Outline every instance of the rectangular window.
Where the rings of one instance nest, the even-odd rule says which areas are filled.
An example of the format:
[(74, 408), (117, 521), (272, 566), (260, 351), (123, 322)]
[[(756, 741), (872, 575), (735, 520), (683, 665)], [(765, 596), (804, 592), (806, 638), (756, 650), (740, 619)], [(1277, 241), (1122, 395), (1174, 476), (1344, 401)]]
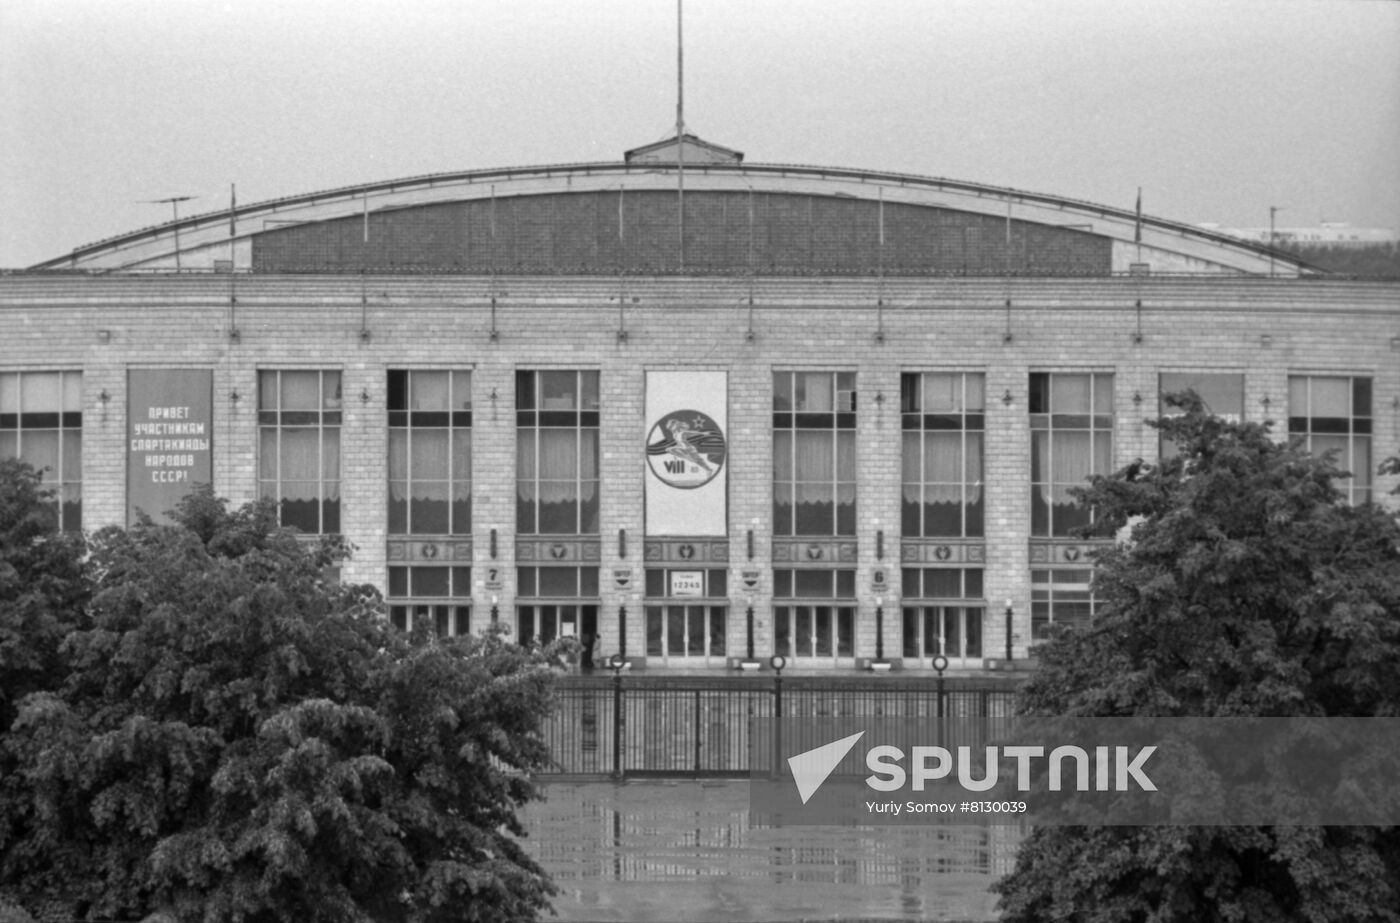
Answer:
[(1333, 452), (1337, 468), (1351, 473), (1351, 478), (1337, 485), (1352, 504), (1366, 503), (1371, 499), (1372, 477), (1372, 380), (1368, 377), (1328, 376), (1289, 376), (1289, 436), (1302, 441), (1305, 449), (1316, 455)]
[[(983, 568), (903, 568), (902, 573), (902, 592), (904, 600), (902, 615), (903, 654), (907, 666), (931, 666), (933, 657), (941, 655), (953, 660), (981, 659), (985, 607), (981, 602), (984, 593)], [(968, 604), (962, 600), (977, 600), (977, 604)]]
[(389, 491), (389, 534), (467, 535), (471, 533), (471, 467), (472, 421), (471, 373), (467, 371), (429, 371), (389, 370), (388, 375)]
[(412, 632), (421, 628), (439, 637), (462, 635), (469, 632), (471, 605), (471, 568), (462, 566), (390, 566), (388, 604), (391, 622), (401, 630)]
[(278, 501), (280, 523), (308, 533), (339, 533), (341, 526), (339, 486), (340, 474), (340, 433), (342, 418), (341, 372), (337, 371), (296, 371), (264, 370), (259, 372), (259, 496)]
[(774, 374), (773, 428), (774, 448), (774, 534), (781, 536), (847, 536), (856, 534), (856, 407), (855, 372), (778, 372)]
[(647, 655), (668, 662), (674, 658), (696, 663), (706, 663), (712, 658), (722, 659), (726, 655), (727, 589), (727, 571), (721, 568), (647, 568), (646, 573), (646, 595), (649, 600), (668, 600), (667, 604), (647, 604), (646, 609)]
[(983, 465), (985, 395), (984, 375), (977, 373), (906, 373), (901, 376), (901, 414), (903, 435), (902, 534), (906, 537), (980, 537), (984, 536)]
[(683, 660), (695, 663), (708, 663), (711, 659), (722, 660), (726, 654), (726, 631), (727, 607), (722, 605), (690, 604), (646, 605), (647, 655), (661, 659), (664, 663), (673, 660)]
[(1030, 380), (1032, 515), (1032, 535), (1039, 537), (1065, 537), (1073, 535), (1072, 530), (1092, 523), (1092, 511), (1072, 500), (1069, 489), (1084, 486), (1087, 476), (1111, 473), (1113, 465), (1113, 375), (1109, 373), (1031, 373)]
[(81, 530), (82, 506), (81, 447), (82, 443), (82, 373), (73, 372), (40, 372), (0, 373), (0, 457), (14, 457), (29, 464), (40, 473), (44, 489), (53, 490), (59, 527), (65, 531)]
[[(1159, 406), (1158, 411), (1160, 416), (1177, 415), (1181, 413), (1179, 408), (1167, 407), (1161, 399), (1161, 395), (1192, 390), (1201, 398), (1206, 410), (1215, 416), (1232, 423), (1241, 423), (1244, 418), (1244, 375), (1237, 373), (1162, 373), (1159, 378)], [(1164, 459), (1174, 456), (1178, 451), (1176, 446), (1164, 438), (1159, 437), (1159, 456)]]
[(1069, 629), (1088, 624), (1094, 613), (1095, 602), (1090, 589), (1092, 570), (1085, 568), (1071, 569), (1032, 569), (1032, 644), (1042, 643), (1050, 639), (1056, 626)]
[(599, 571), (598, 567), (580, 567), (561, 566), (557, 567), (517, 567), (517, 587), (520, 600), (517, 606), (517, 642), (524, 645), (549, 643), (561, 637), (578, 636), (584, 647), (586, 662), (590, 660), (597, 633)]
[(521, 534), (597, 534), (599, 529), (599, 373), (595, 371), (519, 371), (516, 376), (517, 438), (517, 531)]
[(855, 596), (855, 570), (774, 569), (774, 652), (790, 658), (816, 659), (854, 656)]

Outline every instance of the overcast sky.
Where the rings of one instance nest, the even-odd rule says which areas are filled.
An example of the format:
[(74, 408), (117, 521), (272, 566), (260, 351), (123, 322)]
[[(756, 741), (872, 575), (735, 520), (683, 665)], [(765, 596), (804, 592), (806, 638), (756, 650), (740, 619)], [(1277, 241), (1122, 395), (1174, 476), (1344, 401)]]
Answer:
[[(688, 129), (751, 160), (890, 170), (1002, 185), (1131, 208), (1141, 185), (1145, 212), (1178, 221), (1267, 227), (1270, 205), (1280, 206), (1279, 227), (1343, 220), (1357, 226), (1400, 227), (1400, 4), (1391, 0), (685, 0), (685, 116)], [(142, 201), (187, 194), (181, 215), (224, 209), (234, 182), (240, 204), (369, 181), (476, 168), (621, 159), (622, 151), (669, 136), (676, 122), (675, 0), (3, 0), (0, 4), (0, 268), (30, 265), (93, 241), (169, 219), (171, 207)]]

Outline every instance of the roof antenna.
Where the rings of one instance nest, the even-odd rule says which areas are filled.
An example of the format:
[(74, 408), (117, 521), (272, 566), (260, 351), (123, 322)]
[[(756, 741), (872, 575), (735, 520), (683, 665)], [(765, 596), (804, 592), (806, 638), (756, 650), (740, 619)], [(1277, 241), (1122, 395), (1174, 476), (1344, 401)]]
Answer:
[(177, 272), (181, 269), (180, 252), (178, 203), (196, 198), (192, 196), (176, 196), (155, 200), (143, 200), (149, 204), (161, 204), (168, 203), (172, 205), (174, 226), (175, 258)]

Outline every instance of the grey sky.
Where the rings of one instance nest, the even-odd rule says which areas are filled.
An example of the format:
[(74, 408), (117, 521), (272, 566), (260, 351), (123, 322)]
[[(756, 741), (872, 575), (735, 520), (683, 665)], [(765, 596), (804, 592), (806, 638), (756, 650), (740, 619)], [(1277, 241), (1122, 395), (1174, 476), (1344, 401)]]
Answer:
[[(1147, 213), (1188, 222), (1266, 226), (1269, 206), (1282, 206), (1279, 227), (1343, 220), (1358, 226), (1400, 227), (1400, 2), (1371, 0), (685, 0), (686, 122), (689, 130), (756, 160), (884, 169), (1023, 188), (1130, 208), (1140, 185)], [(101, 238), (166, 220), (171, 208), (140, 201), (192, 194), (181, 215), (224, 209), (234, 182), (240, 203), (382, 179), (461, 169), (619, 159), (624, 150), (665, 137), (675, 128), (675, 0), (5, 0), (0, 5), (0, 268), (28, 265)]]

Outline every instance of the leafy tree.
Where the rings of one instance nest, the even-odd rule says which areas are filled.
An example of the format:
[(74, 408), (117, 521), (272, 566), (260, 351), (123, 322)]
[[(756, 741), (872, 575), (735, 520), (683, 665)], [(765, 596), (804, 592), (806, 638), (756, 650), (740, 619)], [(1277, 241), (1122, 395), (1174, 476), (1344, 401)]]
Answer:
[(546, 908), (553, 886), (516, 840), (524, 833), (515, 810), (538, 793), (528, 774), (549, 761), (538, 725), (550, 702), (551, 675), (543, 660), (493, 636), (414, 644), (386, 624), (374, 588), (339, 584), (324, 575), (344, 550), (331, 541), (310, 547), (277, 526), (269, 504), (229, 511), (206, 492), (186, 499), (168, 527), (145, 521), (128, 531), (103, 530), (92, 540), (90, 622), (70, 633), (63, 647), (68, 673), (59, 687), (27, 697), (2, 748), (19, 770), (0, 783), (0, 874), (27, 902), (62, 894), (80, 916), (126, 920), (161, 909), (178, 919), (219, 921), (530, 920)]
[(27, 694), (55, 686), (63, 679), (59, 647), (66, 634), (80, 623), (88, 589), (82, 563), (84, 549), (81, 537), (59, 532), (51, 492), (43, 489), (40, 477), (30, 466), (15, 459), (0, 458), (0, 734), (14, 721), (18, 702)]
[[(1169, 399), (1186, 413), (1155, 423), (1181, 451), (1152, 468), (1137, 466), (1092, 481), (1078, 496), (1097, 510), (1095, 532), (1108, 536), (1130, 527), (1129, 539), (1099, 554), (1093, 588), (1100, 607), (1091, 626), (1060, 636), (1043, 649), (1041, 669), (1024, 686), (1020, 706), (1024, 714), (1083, 717), (1184, 716), (1400, 716), (1400, 526), (1393, 515), (1375, 505), (1345, 506), (1334, 483), (1342, 476), (1331, 461), (1270, 440), (1266, 426), (1229, 423), (1206, 414), (1197, 398), (1189, 393)], [(1393, 827), (1045, 827), (1034, 830), (1020, 850), (1014, 871), (998, 884), (1005, 921), (1260, 921), (1400, 921), (1400, 831)]]

